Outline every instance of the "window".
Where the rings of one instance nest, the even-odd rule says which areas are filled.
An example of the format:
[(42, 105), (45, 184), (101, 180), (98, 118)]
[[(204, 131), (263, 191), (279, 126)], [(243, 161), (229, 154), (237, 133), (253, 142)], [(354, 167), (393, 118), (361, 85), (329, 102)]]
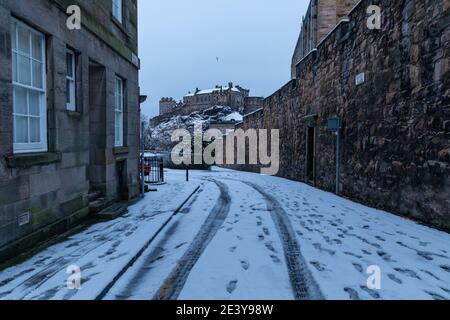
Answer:
[(122, 0), (112, 0), (112, 12), (114, 17), (121, 23), (122, 23)]
[(123, 112), (124, 98), (123, 94), (124, 90), (123, 80), (116, 76), (115, 83), (115, 147), (123, 147), (123, 137), (124, 133), (123, 126), (124, 123), (123, 118)]
[(76, 60), (75, 53), (68, 49), (66, 53), (66, 63), (67, 67), (66, 80), (67, 110), (76, 111)]
[(45, 41), (43, 34), (40, 33), (14, 18), (11, 29), (13, 82), (13, 131), (14, 153), (39, 152), (47, 152), (47, 129), (46, 106)]

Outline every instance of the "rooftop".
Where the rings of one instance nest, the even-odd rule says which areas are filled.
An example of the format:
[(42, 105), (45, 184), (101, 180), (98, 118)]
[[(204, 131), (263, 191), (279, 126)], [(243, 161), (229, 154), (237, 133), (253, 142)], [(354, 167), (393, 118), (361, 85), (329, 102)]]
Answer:
[[(231, 88), (228, 86), (226, 86), (221, 88), (219, 87), (218, 87), (211, 89), (200, 90), (195, 93), (189, 93), (184, 96), (187, 97), (198, 95), (209, 94), (216, 92), (218, 92), (222, 89), (223, 91), (227, 91)], [(233, 86), (231, 89), (234, 92), (241, 92), (238, 88)]]

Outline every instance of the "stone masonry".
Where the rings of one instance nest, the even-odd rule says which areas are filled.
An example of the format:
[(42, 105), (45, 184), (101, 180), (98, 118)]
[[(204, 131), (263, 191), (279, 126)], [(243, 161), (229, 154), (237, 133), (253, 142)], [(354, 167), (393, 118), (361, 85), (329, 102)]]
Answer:
[[(0, 5), (0, 260), (20, 253), (24, 248), (48, 237), (66, 230), (89, 213), (89, 193), (93, 191), (100, 192), (107, 201), (128, 200), (139, 195), (138, 169), (139, 147), (139, 91), (138, 80), (139, 60), (137, 56), (137, 0), (123, 0), (123, 22), (119, 21), (112, 16), (112, 2), (108, 0), (91, 1), (87, 0), (1, 0)], [(46, 96), (48, 152), (42, 153), (14, 154), (13, 145), (11, 25), (13, 17), (45, 35), (46, 85)], [(124, 146), (116, 149), (114, 127), (115, 81), (117, 75), (124, 80)], [(66, 51), (68, 47), (76, 53), (76, 111), (68, 111), (66, 107)], [(81, 7), (82, 30), (69, 30), (66, 26), (66, 8), (74, 3)], [(28, 215), (29, 221), (20, 220)]]
[[(280, 176), (309, 183), (325, 190), (334, 191), (335, 182), (336, 138), (327, 128), (327, 118), (338, 116), (343, 120), (342, 139), (342, 162), (340, 184), (343, 195), (366, 204), (419, 220), (430, 225), (450, 229), (450, 13), (450, 2), (445, 0), (402, 1), (380, 0), (363, 0), (351, 11), (347, 13), (348, 21), (343, 21), (312, 51), (295, 67), (295, 78), (265, 100), (263, 109), (245, 117), (239, 127), (245, 129), (253, 128), (280, 129)], [(382, 30), (371, 30), (366, 26), (368, 5), (379, 5), (382, 13)], [(258, 170), (257, 167), (233, 166), (238, 169)]]
[(342, 19), (346, 18), (347, 14), (358, 1), (359, 0), (312, 0), (309, 5), (307, 12), (302, 20), (302, 26), (296, 47), (293, 55), (291, 68), (292, 78), (295, 78), (296, 74), (296, 65), (327, 36)]

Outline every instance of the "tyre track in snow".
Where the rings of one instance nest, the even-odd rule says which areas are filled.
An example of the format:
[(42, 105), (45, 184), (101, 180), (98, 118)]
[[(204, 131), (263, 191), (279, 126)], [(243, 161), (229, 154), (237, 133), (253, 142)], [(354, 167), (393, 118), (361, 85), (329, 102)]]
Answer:
[(218, 200), (205, 222), (189, 247), (174, 269), (170, 274), (153, 298), (153, 300), (176, 300), (179, 296), (187, 280), (192, 269), (197, 262), (204, 251), (221, 227), (227, 217), (230, 210), (231, 199), (227, 185), (221, 182), (214, 180), (209, 180), (217, 185), (220, 190), (220, 195)]
[(287, 265), (289, 276), (295, 299), (298, 300), (323, 300), (324, 298), (316, 282), (307, 266), (307, 264), (300, 251), (300, 247), (296, 239), (295, 233), (289, 220), (288, 215), (276, 198), (266, 192), (262, 187), (251, 182), (236, 180), (248, 185), (262, 195), (266, 203), (268, 211), (271, 212), (272, 219), (278, 231), (282, 244)]
[(146, 251), (155, 240), (158, 236), (160, 234), (165, 230), (176, 215), (178, 215), (188, 202), (197, 194), (201, 192), (201, 186), (198, 186), (189, 196), (174, 212), (161, 226), (157, 231), (146, 243), (137, 253), (116, 275), (96, 297), (95, 300), (103, 300), (108, 293), (111, 289), (119, 280), (136, 262)]

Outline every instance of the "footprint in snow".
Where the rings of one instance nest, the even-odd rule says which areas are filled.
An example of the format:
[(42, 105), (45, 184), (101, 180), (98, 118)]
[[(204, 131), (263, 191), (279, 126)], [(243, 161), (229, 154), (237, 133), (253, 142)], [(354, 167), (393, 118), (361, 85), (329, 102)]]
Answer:
[(442, 258), (447, 258), (446, 256), (431, 252), (423, 251), (416, 251), (419, 256), (429, 261), (433, 261), (434, 260), (433, 256), (439, 257)]
[(442, 279), (439, 278), (431, 272), (427, 270), (421, 269), (422, 272), (439, 281)]
[(403, 283), (402, 280), (397, 277), (393, 274), (388, 274), (389, 279), (390, 279), (398, 284), (402, 284)]
[(270, 256), (273, 262), (276, 263), (280, 263), (281, 261), (276, 255), (272, 255)]
[(238, 281), (236, 280), (234, 280), (229, 282), (226, 289), (229, 294), (232, 294), (235, 290), (237, 287)]
[(363, 272), (363, 267), (358, 263), (352, 263), (356, 270), (361, 273)]
[(380, 294), (374, 290), (372, 290), (365, 286), (360, 286), (361, 290), (365, 291), (366, 292), (374, 299), (380, 299)]
[(238, 248), (235, 246), (231, 247), (230, 246), (229, 250), (231, 253), (236, 252), (234, 251)]
[(344, 287), (344, 291), (349, 294), (349, 298), (352, 300), (360, 300), (359, 295), (357, 291), (355, 289), (346, 287), (345, 289)]
[(349, 256), (352, 256), (357, 258), (360, 259), (362, 258), (362, 256), (355, 254), (351, 252), (347, 252), (347, 251), (343, 253)]
[(450, 272), (450, 265), (442, 265), (439, 267), (445, 271)]
[(318, 243), (314, 243), (313, 246), (315, 249), (321, 252), (325, 252), (331, 255), (335, 255), (335, 251), (330, 249), (324, 248), (323, 249), (322, 244)]
[(447, 300), (446, 298), (438, 294), (433, 292), (426, 291), (424, 291), (428, 294), (435, 300), (443, 300), (441, 301)]
[(416, 279), (421, 280), (421, 279), (417, 274), (417, 273), (412, 270), (399, 268), (395, 268), (394, 270), (405, 275)]
[(182, 247), (188, 243), (186, 242), (184, 242), (180, 244), (175, 247), (175, 249), (178, 249)]
[(311, 261), (310, 264), (316, 269), (320, 272), (326, 271), (325, 270), (325, 266), (320, 263), (321, 262), (315, 261)]
[(377, 251), (377, 253), (384, 261), (389, 262), (393, 262), (391, 255), (383, 251)]
[(277, 252), (275, 248), (273, 246), (271, 242), (266, 242), (265, 245), (268, 250), (272, 252)]
[(246, 260), (241, 260), (241, 266), (244, 270), (248, 270), (250, 267), (250, 265), (248, 261)]
[(450, 294), (450, 289), (445, 288), (441, 287), (442, 290), (448, 294)]

